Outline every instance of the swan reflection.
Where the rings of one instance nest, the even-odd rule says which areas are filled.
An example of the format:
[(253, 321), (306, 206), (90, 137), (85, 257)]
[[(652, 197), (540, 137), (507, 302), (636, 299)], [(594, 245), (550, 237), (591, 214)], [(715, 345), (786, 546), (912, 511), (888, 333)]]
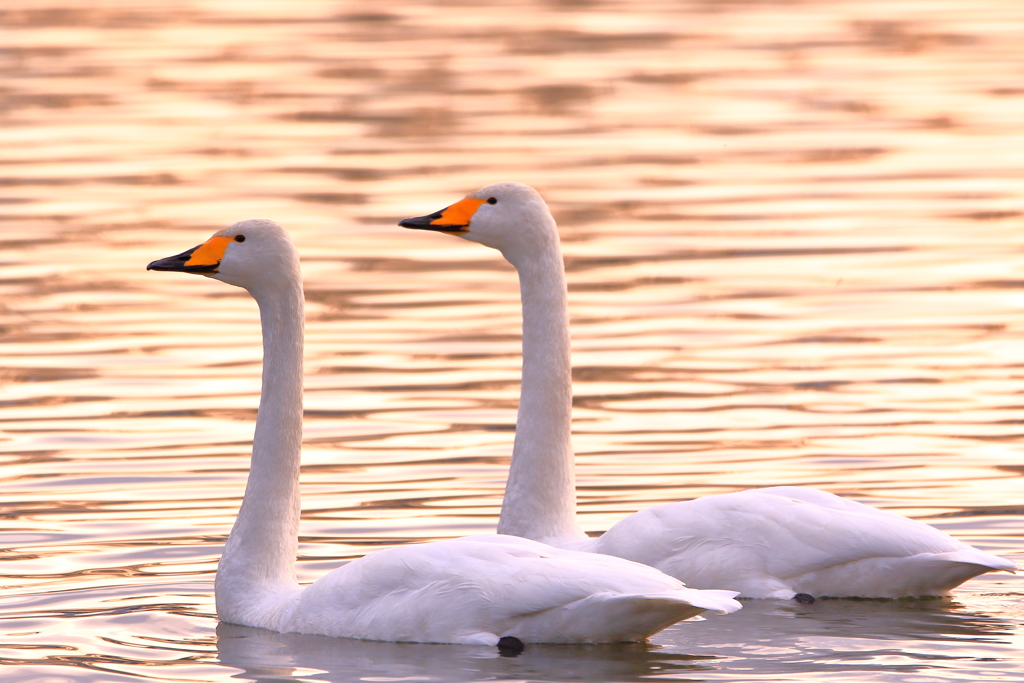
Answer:
[(975, 651), (1019, 638), (1016, 619), (972, 611), (951, 598), (918, 600), (821, 600), (809, 606), (780, 601), (744, 600), (744, 609), (726, 617), (710, 617), (698, 626), (682, 623), (660, 633), (654, 643), (610, 645), (531, 645), (518, 657), (502, 657), (494, 647), (375, 642), (274, 632), (222, 623), (217, 627), (219, 663), (242, 671), (233, 677), (243, 680), (308, 681), (349, 681), (362, 678), (445, 683), (482, 680), (613, 681), (678, 679), (691, 680), (759, 680), (766, 676), (802, 674), (824, 678), (851, 672), (906, 674), (933, 668), (939, 661), (962, 659), (964, 649), (950, 646), (952, 642), (970, 643)]
[(636, 643), (605, 645), (552, 645), (530, 644), (524, 653), (515, 657), (501, 656), (496, 648), (477, 646), (366, 641), (299, 634), (283, 634), (267, 630), (221, 623), (217, 627), (219, 663), (244, 671), (235, 678), (257, 680), (348, 681), (378, 677), (382, 680), (421, 681), (448, 683), (488, 680), (512, 680), (533, 679), (567, 681), (608, 681), (641, 680), (651, 675), (678, 672), (698, 677), (709, 670), (706, 661), (714, 657), (665, 652), (655, 645)]

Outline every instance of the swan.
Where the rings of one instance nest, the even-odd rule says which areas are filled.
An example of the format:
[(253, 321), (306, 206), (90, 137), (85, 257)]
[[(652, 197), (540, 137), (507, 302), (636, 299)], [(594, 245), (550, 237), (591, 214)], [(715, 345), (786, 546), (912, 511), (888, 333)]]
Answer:
[(808, 487), (785, 486), (747, 490), (655, 506), (627, 516), (598, 538), (587, 538), (576, 521), (574, 458), (571, 442), (571, 369), (566, 285), (557, 227), (544, 201), (535, 190), (521, 183), (503, 182), (485, 187), (437, 213), (400, 221), (402, 227), (448, 233), (497, 249), (518, 271), (523, 314), (523, 356), (521, 394), (511, 463), (497, 533), (520, 536), (560, 547), (612, 555), (651, 565), (695, 588), (723, 588), (738, 591), (741, 597), (813, 601), (816, 596), (883, 598), (942, 595), (972, 577), (991, 571), (1015, 571), (1015, 563), (973, 548), (928, 525)]
[(196, 273), (244, 288), (258, 303), (262, 323), (264, 359), (261, 395), (253, 443), (250, 472), (241, 507), (224, 549), (215, 580), (216, 609), (221, 621), (279, 631), (389, 641), (437, 642), (521, 647), (524, 642), (580, 643), (642, 640), (673, 623), (710, 610), (728, 613), (740, 608), (730, 591), (695, 591), (650, 567), (624, 560), (559, 549), (514, 536), (487, 535), (398, 547), (376, 552), (346, 564), (303, 588), (296, 582), (294, 570), (300, 512), (299, 469), (302, 433), (303, 351), (303, 293), (297, 252), (284, 229), (270, 220), (256, 219), (237, 222), (191, 250), (149, 263), (148, 270)]

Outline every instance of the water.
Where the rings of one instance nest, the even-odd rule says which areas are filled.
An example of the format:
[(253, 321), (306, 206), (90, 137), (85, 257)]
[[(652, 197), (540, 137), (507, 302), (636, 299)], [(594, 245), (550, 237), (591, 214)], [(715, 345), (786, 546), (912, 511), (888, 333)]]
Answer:
[(514, 272), (494, 251), (445, 236), (400, 230), (396, 220), (435, 211), (481, 185), (512, 178), (540, 188), (560, 223), (571, 288), (581, 520), (593, 532), (646, 505), (763, 485), (805, 483), (926, 521), (988, 551), (1024, 561), (1022, 462), (1024, 288), (1020, 231), (1024, 189), (1023, 5), (1013, 0), (758, 2), (303, 2), (6, 0), (2, 10), (0, 126), (0, 505), (3, 511), (0, 662), (3, 681), (474, 680), (970, 681), (1024, 680), (1022, 578), (995, 574), (968, 582), (948, 601), (747, 602), (740, 614), (672, 627), (643, 646), (533, 647), (516, 659), (482, 648), (356, 642), (275, 634), (216, 623), (211, 596), (216, 561), (242, 493), (259, 386), (259, 329), (255, 306), (242, 292), (197, 277), (144, 272), (145, 263), (195, 245), (219, 227), (246, 217), (273, 217), (290, 229), (303, 255), (308, 299), (307, 400), (300, 577), (303, 582), (378, 547), (494, 530), (511, 444), (518, 384), (520, 318)]

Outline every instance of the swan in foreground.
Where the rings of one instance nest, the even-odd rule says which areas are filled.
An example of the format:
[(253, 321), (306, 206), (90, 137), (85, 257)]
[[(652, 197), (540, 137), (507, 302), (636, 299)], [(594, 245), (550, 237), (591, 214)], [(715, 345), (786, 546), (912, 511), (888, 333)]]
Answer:
[(566, 285), (557, 227), (544, 201), (532, 187), (506, 181), (491, 185), (434, 214), (400, 221), (402, 227), (450, 233), (498, 250), (518, 271), (523, 313), (523, 358), (521, 394), (510, 470), (497, 532), (520, 536), (560, 547), (612, 555), (651, 565), (695, 588), (726, 588), (740, 592), (740, 597), (811, 600), (816, 596), (889, 598), (909, 596), (942, 595), (972, 577), (991, 571), (1015, 571), (1014, 562), (977, 550), (928, 525), (811, 488), (787, 486), (749, 490), (654, 506), (626, 517), (598, 538), (588, 539), (576, 522), (574, 460), (571, 442), (571, 377)]
[(220, 231), (198, 247), (149, 264), (148, 270), (192, 272), (243, 287), (257, 300), (262, 321), (264, 356), (262, 391), (254, 435), (250, 474), (242, 503), (219, 564), (215, 584), (217, 614), (225, 622), (280, 631), (378, 640), (521, 646), (523, 642), (569, 643), (639, 641), (674, 623), (709, 610), (729, 613), (740, 608), (734, 592), (694, 590), (650, 567), (619, 559), (554, 548), (515, 536), (487, 535), (391, 548), (352, 561), (303, 588), (296, 581), (294, 571), (300, 510), (299, 471), (302, 429), (303, 294), (297, 253), (285, 230), (270, 220), (245, 220)]

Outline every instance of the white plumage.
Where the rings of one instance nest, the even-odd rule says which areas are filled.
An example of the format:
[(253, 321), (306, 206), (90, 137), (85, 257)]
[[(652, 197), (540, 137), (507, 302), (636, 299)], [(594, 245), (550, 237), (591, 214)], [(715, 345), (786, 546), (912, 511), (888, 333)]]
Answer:
[(589, 558), (618, 559), (599, 555), (562, 550), (516, 537), (493, 535), (466, 538), (381, 550), (332, 572), (307, 587), (283, 614), (281, 630), (383, 640), (446, 642), (493, 645), (501, 635), (515, 636), (525, 642), (565, 643), (638, 641), (677, 621), (708, 610), (733, 611), (737, 606), (730, 592), (689, 590), (658, 571), (642, 572), (636, 563), (589, 562)]
[(282, 631), (379, 640), (493, 645), (506, 635), (528, 642), (609, 642), (642, 640), (671, 624), (709, 610), (731, 612), (740, 608), (734, 592), (693, 590), (653, 568), (617, 558), (559, 549), (519, 537), (492, 535), (397, 547), (376, 552), (336, 569), (306, 588), (297, 584), (294, 573), (300, 505), (299, 490), (302, 408), (303, 299), (297, 252), (284, 230), (270, 220), (247, 220), (220, 231), (202, 245), (178, 255), (150, 263), (149, 269), (198, 273), (248, 289), (260, 306), (264, 347), (263, 384), (246, 493), (218, 568), (215, 589), (218, 617), (227, 622)]
[(926, 524), (807, 487), (772, 487), (712, 496), (645, 509), (626, 517), (595, 541), (575, 546), (648, 564), (695, 587), (719, 584), (750, 598), (790, 598), (797, 594), (845, 597), (900, 597), (944, 594), (965, 581), (986, 571), (1017, 569), (1012, 562), (975, 549)]
[(403, 227), (447, 232), (497, 249), (518, 271), (523, 309), (523, 376), (513, 455), (498, 531), (568, 548), (618, 556), (654, 566), (696, 588), (726, 588), (752, 598), (791, 598), (797, 595), (848, 597), (894, 597), (944, 594), (969, 578), (991, 571), (1015, 571), (1015, 563), (973, 548), (928, 525), (810, 488), (780, 487), (750, 490), (658, 506), (628, 516), (597, 539), (587, 539), (576, 522), (574, 466), (571, 439), (571, 376), (565, 276), (556, 225), (544, 201), (531, 187), (508, 182), (487, 186), (437, 214), (401, 221)]

